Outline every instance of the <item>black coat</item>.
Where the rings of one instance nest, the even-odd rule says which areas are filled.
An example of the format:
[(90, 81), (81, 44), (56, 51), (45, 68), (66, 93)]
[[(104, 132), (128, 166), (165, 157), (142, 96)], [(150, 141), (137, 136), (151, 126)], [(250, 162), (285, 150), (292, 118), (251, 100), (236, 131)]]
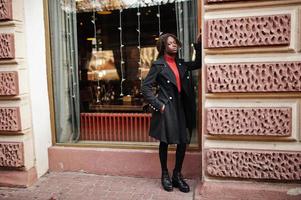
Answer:
[[(196, 124), (196, 110), (195, 95), (191, 73), (191, 70), (197, 69), (201, 67), (200, 49), (196, 47), (197, 53), (195, 62), (184, 62), (180, 60), (176, 60), (176, 62), (181, 80), (181, 93), (178, 92), (175, 75), (166, 62), (163, 57), (158, 58), (152, 65), (148, 74), (142, 84), (142, 93), (145, 99), (153, 110), (152, 115), (149, 135), (165, 143), (172, 144), (189, 143), (191, 138), (191, 133)], [(157, 95), (154, 94), (153, 89), (154, 84), (159, 87)], [(165, 109), (163, 113), (159, 112), (164, 103)]]

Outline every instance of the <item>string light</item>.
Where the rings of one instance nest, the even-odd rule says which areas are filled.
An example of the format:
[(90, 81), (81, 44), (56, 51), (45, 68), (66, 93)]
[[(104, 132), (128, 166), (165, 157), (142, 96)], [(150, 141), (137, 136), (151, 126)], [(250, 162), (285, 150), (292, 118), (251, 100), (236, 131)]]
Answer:
[(158, 13), (157, 12), (158, 24), (158, 37), (160, 37), (161, 33), (162, 35), (161, 28), (161, 20), (160, 9), (160, 5), (159, 3), (157, 7)]
[(123, 10), (121, 9), (120, 8), (119, 17), (119, 25), (118, 29), (120, 32), (120, 65), (121, 75), (120, 92), (120, 96), (124, 96), (123, 91), (123, 82), (125, 81), (124, 74), (124, 63), (125, 63), (123, 59), (123, 48), (124, 46), (122, 38), (122, 14)]
[(72, 1), (74, 0), (61, 0), (60, 3), (61, 9), (67, 13), (76, 13), (76, 9), (75, 2)]
[[(74, 54), (75, 52), (74, 45), (72, 42), (72, 38), (71, 40), (72, 35), (70, 27), (69, 26), (66, 30), (67, 34), (66, 34), (68, 42), (70, 43), (70, 50), (71, 52), (70, 57), (68, 57), (70, 65), (69, 66), (69, 72), (71, 76), (70, 79), (71, 94), (71, 98), (75, 99), (76, 97), (76, 88), (77, 86), (76, 77), (74, 77), (74, 72), (76, 69), (76, 63), (74, 63)], [(72, 22), (73, 13), (75, 9), (75, 5), (74, 2), (70, 1), (65, 2), (64, 7), (61, 0), (61, 7), (66, 13), (68, 22), (66, 23), (69, 24)]]
[[(93, 25), (93, 29), (94, 33), (93, 31), (94, 36), (93, 34), (92, 44), (92, 55), (91, 59), (92, 59), (94, 55), (93, 54), (96, 53), (97, 49), (97, 40), (96, 36), (97, 38), (96, 30), (97, 32), (96, 21), (96, 4), (95, 0), (93, 0), (92, 5), (92, 17), (91, 22)], [(97, 85), (96, 90), (97, 88), (96, 92), (97, 90), (96, 97), (96, 103), (100, 103), (100, 89), (101, 89), (100, 85), (100, 81), (101, 80), (97, 79)]]
[[(175, 10), (176, 14), (177, 30), (177, 35), (179, 39), (183, 41), (183, 38), (181, 37), (183, 34), (182, 17), (183, 11), (181, 7), (181, 3), (176, 1), (175, 2)], [(183, 58), (183, 52), (181, 48), (178, 49), (180, 58)]]
[(137, 24), (138, 26), (136, 30), (137, 30), (138, 36), (138, 44), (137, 49), (138, 47), (138, 53), (139, 57), (138, 66), (140, 69), (140, 76), (139, 74), (140, 86), (141, 84), (140, 89), (142, 86), (142, 76), (141, 61), (141, 28), (140, 24), (141, 26), (140, 19), (141, 14), (140, 11), (140, 1), (138, 1), (137, 14), (137, 22), (138, 20)]

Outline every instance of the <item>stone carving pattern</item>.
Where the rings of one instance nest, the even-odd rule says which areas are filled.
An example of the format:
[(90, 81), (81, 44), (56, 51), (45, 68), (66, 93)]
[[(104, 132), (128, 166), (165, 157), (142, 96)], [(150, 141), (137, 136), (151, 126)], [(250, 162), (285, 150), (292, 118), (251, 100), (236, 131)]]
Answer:
[(9, 34), (4, 33), (0, 34), (0, 59), (9, 59), (14, 58), (15, 54), (14, 41), (14, 36), (13, 34)]
[(301, 152), (264, 152), (228, 150), (208, 150), (206, 153), (206, 157), (207, 163), (206, 170), (209, 176), (225, 177), (240, 178), (263, 179), (286, 180), (301, 180)]
[(21, 129), (20, 112), (19, 108), (17, 107), (15, 108), (0, 108), (0, 131), (20, 131)]
[(12, 18), (12, 0), (0, 0), (0, 21), (7, 20), (11, 20)]
[(206, 119), (206, 130), (208, 134), (213, 135), (228, 135), (255, 136), (291, 136), (291, 121), (292, 119), (291, 108), (207, 108)]
[(278, 45), (288, 45), (290, 42), (290, 28), (291, 18), (289, 14), (282, 14), (284, 15), (263, 16), (234, 18), (220, 19), (211, 19), (206, 21), (205, 44), (206, 48), (233, 47), (255, 46)]
[(18, 90), (18, 76), (17, 72), (0, 72), (0, 95), (8, 96), (9, 95), (17, 95), (19, 91)]
[(292, 91), (301, 92), (301, 62), (281, 62), (279, 63), (249, 63), (227, 64), (206, 64), (207, 82), (207, 91), (210, 92), (285, 92)]
[(0, 145), (0, 167), (20, 167), (24, 166), (23, 150), (23, 146), (22, 143), (15, 143), (1, 142)]

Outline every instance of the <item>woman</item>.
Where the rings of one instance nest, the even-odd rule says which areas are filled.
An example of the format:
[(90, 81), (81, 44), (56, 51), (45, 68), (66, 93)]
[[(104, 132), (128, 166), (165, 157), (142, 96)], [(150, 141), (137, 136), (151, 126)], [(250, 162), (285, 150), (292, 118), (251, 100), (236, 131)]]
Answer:
[[(160, 141), (159, 150), (159, 154), (162, 172), (161, 181), (163, 188), (167, 191), (172, 191), (174, 186), (183, 192), (189, 192), (190, 190), (189, 186), (184, 180), (181, 173), (182, 165), (185, 156), (186, 146), (190, 142), (191, 134), (196, 122), (195, 115), (196, 110), (195, 99), (195, 95), (190, 70), (196, 69), (200, 68), (200, 43), (195, 45), (196, 51), (196, 62), (183, 62), (177, 58), (178, 49), (181, 47), (181, 42), (172, 34), (167, 33), (160, 36), (160, 37), (157, 43), (157, 49), (159, 52), (158, 59), (154, 61), (147, 76), (143, 82), (142, 89), (142, 93), (145, 99), (153, 110), (149, 134)], [(169, 144), (177, 144), (176, 155), (176, 160), (175, 167), (173, 171), (172, 180), (170, 179), (167, 167), (167, 153)], [(155, 84), (159, 87), (157, 96), (154, 94), (152, 89)], [(199, 36), (198, 41), (199, 43), (200, 38)]]

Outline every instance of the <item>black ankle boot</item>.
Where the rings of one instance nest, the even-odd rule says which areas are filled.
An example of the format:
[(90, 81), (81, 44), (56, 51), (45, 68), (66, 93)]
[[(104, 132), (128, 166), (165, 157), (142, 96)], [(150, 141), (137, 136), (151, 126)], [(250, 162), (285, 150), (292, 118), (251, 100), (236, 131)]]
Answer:
[(168, 171), (164, 171), (162, 172), (161, 181), (162, 185), (164, 189), (164, 190), (168, 191), (172, 191), (173, 190), (172, 183), (170, 179)]
[(172, 178), (172, 186), (178, 188), (179, 188), (180, 191), (186, 193), (188, 193), (190, 191), (190, 187), (189, 186), (184, 180), (181, 173), (179, 172), (175, 172), (174, 170)]

